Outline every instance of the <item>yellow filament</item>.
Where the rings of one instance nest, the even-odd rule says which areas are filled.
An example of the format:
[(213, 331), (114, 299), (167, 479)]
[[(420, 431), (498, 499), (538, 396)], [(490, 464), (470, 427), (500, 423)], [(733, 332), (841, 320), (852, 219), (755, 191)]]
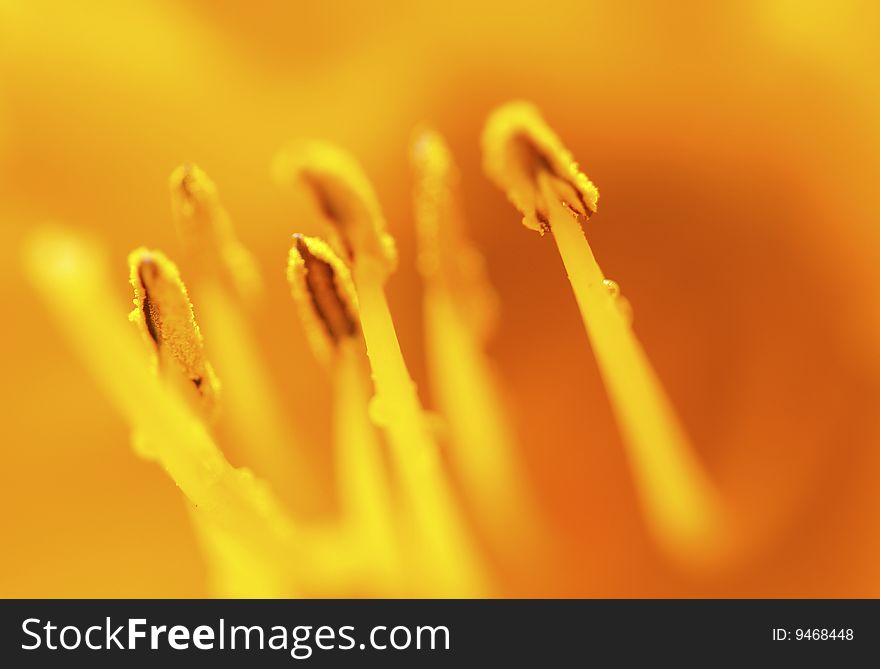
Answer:
[(402, 565), (392, 499), (390, 495), (390, 480), (382, 456), (382, 445), (375, 427), (368, 415), (371, 388), (360, 342), (353, 340), (341, 341), (335, 363), (335, 437), (338, 478), (343, 516), (369, 572), (363, 582), (370, 582), (372, 594), (403, 594), (401, 579)]
[(347, 534), (364, 557), (363, 566), (368, 572), (361, 582), (372, 582), (372, 593), (400, 592), (399, 573), (401, 568), (388, 477), (384, 465), (380, 440), (368, 412), (371, 389), (361, 341), (357, 299), (349, 270), (322, 239), (295, 234), (289, 256), (287, 276), (294, 300), (317, 357), (332, 367), (334, 374), (334, 439), (342, 513)]
[(261, 293), (261, 279), (254, 260), (237, 238), (228, 214), (222, 205), (214, 182), (197, 165), (185, 164), (174, 170), (169, 180), (172, 210), (181, 238), (200, 270), (193, 291), (203, 324), (212, 334), (207, 348), (211, 358), (226, 384), (224, 390), (226, 397), (224, 414), (246, 461), (263, 477), (269, 480), (301, 514), (311, 514), (320, 496), (296, 445), (301, 441), (284, 417), (287, 413), (280, 404), (254, 334), (248, 326), (243, 305)]
[(206, 346), (216, 369), (223, 379), (224, 412), (245, 460), (259, 474), (270, 481), (301, 517), (314, 515), (321, 494), (298, 445), (301, 441), (285, 417), (288, 413), (279, 402), (270, 374), (241, 307), (219, 283), (210, 281), (198, 286), (195, 292), (204, 329), (211, 334)]
[(482, 346), (495, 320), (497, 299), (486, 277), (481, 255), (466, 238), (464, 222), (457, 199), (457, 173), (445, 141), (437, 132), (427, 130), (418, 134), (413, 145), (413, 161), (416, 173), (415, 205), (421, 270), (425, 281), (424, 304), (426, 348), (433, 393), (450, 430), (450, 452), (457, 470), (463, 478), (465, 490), (485, 529), (501, 549), (522, 553), (534, 539), (538, 524), (529, 500), (531, 496), (515, 452), (517, 445), (497, 390), (499, 386)]
[[(211, 423), (215, 413), (218, 382), (205, 356), (202, 336), (184, 285), (176, 266), (160, 252), (140, 248), (129, 255), (130, 279), (135, 295), (135, 308), (128, 317), (136, 324), (159, 366), (160, 377), (172, 383), (173, 388), (183, 390), (187, 399), (195, 393), (202, 401), (194, 405), (195, 412), (207, 425)], [(265, 557), (257, 554), (217, 520), (193, 507), (188, 507), (188, 513), (208, 563), (212, 591), (220, 596), (278, 595), (284, 592), (270, 570), (264, 568)], [(137, 432), (134, 437), (137, 452), (149, 456), (159, 447)]]
[(727, 548), (725, 534), (728, 528), (717, 492), (703, 470), (657, 377), (629, 324), (628, 318), (604, 283), (604, 277), (585, 238), (579, 222), (562, 205), (550, 200), (551, 228), (570, 281), (619, 425), (625, 440), (644, 509), (658, 538), (673, 553), (685, 559), (715, 558)]
[(269, 598), (286, 597), (298, 594), (302, 591), (295, 590), (282, 571), (277, 565), (266, 568), (267, 556), (260, 553), (261, 548), (256, 548), (241, 541), (233, 531), (193, 507), (187, 507), (196, 538), (206, 559), (208, 589), (214, 596), (222, 598)]
[(672, 554), (684, 560), (709, 563), (730, 549), (730, 527), (719, 497), (700, 464), (657, 377), (630, 327), (628, 315), (619, 297), (610, 290), (580, 226), (595, 211), (599, 194), (534, 107), (521, 102), (500, 108), (489, 119), (483, 139), (485, 168), (524, 216), (523, 224), (542, 233), (552, 231), (570, 281), (626, 446), (645, 514), (659, 542)]
[(354, 274), (361, 311), (361, 320), (376, 391), (374, 402), (380, 405), (384, 430), (388, 436), (404, 503), (413, 523), (410, 539), (415, 549), (422, 577), (416, 584), (416, 593), (466, 597), (484, 594), (485, 583), (471, 542), (462, 524), (454, 499), (444, 479), (435, 444), (430, 436), (414, 384), (405, 365), (382, 286), (384, 268), (369, 257), (358, 262)]

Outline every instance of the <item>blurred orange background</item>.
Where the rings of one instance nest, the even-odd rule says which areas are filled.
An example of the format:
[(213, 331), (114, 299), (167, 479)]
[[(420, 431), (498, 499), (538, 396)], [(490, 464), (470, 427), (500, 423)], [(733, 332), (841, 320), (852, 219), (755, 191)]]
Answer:
[[(180, 246), (170, 219), (166, 179), (176, 164), (193, 159), (215, 180), (241, 238), (259, 258), (267, 278), (268, 306), (257, 315), (263, 353), (324, 485), (331, 489), (329, 382), (308, 351), (283, 275), (290, 234), (305, 227), (299, 205), (268, 178), (272, 156), (291, 137), (321, 137), (350, 149), (373, 179), (402, 259), (387, 288), (404, 353), (429, 407), (422, 343), (419, 276), (416, 270), (408, 145), (413, 127), (427, 119), (446, 135), (461, 167), (465, 211), (501, 299), (501, 328), (490, 347), (549, 529), (562, 556), (532, 581), (506, 582), (503, 594), (537, 596), (880, 596), (880, 307), (880, 232), (875, 213), (880, 160), (880, 12), (873, 3), (772, 1), (693, 3), (500, 2), (340, 3), (231, 2), (0, 2), (0, 242), (3, 465), (0, 469), (0, 596), (202, 596), (207, 593), (204, 567), (178, 490), (159, 468), (132, 453), (128, 428), (74, 355), (22, 275), (20, 253), (26, 233), (45, 220), (62, 221), (103, 243), (117, 270), (120, 319), (130, 307), (125, 254), (142, 243), (175, 256)], [(661, 555), (644, 528), (616, 426), (555, 247), (519, 225), (519, 216), (482, 172), (478, 136), (489, 111), (514, 97), (537, 104), (601, 191), (600, 208), (586, 229), (597, 258), (634, 306), (635, 328), (708, 468), (740, 514), (766, 538), (747, 562), (725, 573), (700, 577), (678, 569)]]

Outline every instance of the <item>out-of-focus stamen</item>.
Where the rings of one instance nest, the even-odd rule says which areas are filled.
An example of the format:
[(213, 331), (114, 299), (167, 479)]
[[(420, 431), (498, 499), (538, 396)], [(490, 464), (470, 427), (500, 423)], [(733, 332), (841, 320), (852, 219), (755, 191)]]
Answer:
[(318, 213), (327, 225), (331, 244), (349, 265), (354, 266), (364, 256), (371, 258), (385, 268), (386, 275), (393, 271), (398, 260), (393, 238), (386, 231), (386, 224), (373, 188), (357, 163), (346, 153), (331, 144), (309, 141), (293, 145), (281, 152), (275, 162), (273, 170), (276, 180), (283, 185), (297, 185), (310, 196)]
[(236, 442), (247, 460), (261, 476), (267, 478), (302, 515), (314, 515), (320, 497), (300, 447), (302, 440), (286, 417), (287, 413), (279, 399), (271, 374), (260, 354), (260, 343), (249, 323), (250, 307), (258, 307), (253, 298), (261, 293), (262, 285), (255, 261), (236, 236), (229, 216), (220, 202), (216, 185), (197, 165), (185, 164), (174, 170), (169, 180), (173, 215), (182, 239), (198, 269), (191, 286), (202, 324), (213, 333), (207, 348), (225, 384), (224, 418), (236, 433)]
[(240, 297), (252, 299), (259, 295), (262, 289), (261, 278), (252, 255), (238, 240), (228, 214), (220, 201), (215, 184), (197, 165), (187, 163), (180, 166), (172, 172), (169, 182), (173, 217), (185, 247), (203, 272), (216, 276), (232, 286)]
[(548, 542), (536, 537), (539, 525), (531, 501), (531, 495), (516, 456), (518, 447), (499, 393), (500, 387), (483, 347), (497, 314), (497, 298), (488, 280), (482, 256), (468, 239), (458, 197), (458, 174), (448, 147), (440, 134), (430, 129), (423, 129), (414, 136), (412, 158), (415, 175), (415, 216), (418, 235), (420, 267), (425, 283), (424, 299), (425, 339), (432, 393), (449, 428), (449, 450), (456, 468), (464, 483), (462, 487), (494, 544), (503, 552), (530, 553), (536, 540), (546, 551)]

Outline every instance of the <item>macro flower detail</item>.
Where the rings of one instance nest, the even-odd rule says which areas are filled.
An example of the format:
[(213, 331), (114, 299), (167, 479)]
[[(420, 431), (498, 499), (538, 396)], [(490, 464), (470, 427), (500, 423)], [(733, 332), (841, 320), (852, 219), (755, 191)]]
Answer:
[[(670, 4), (412, 3), (339, 9), (325, 3), (159, 3), (136, 0), (88, 12), (70, 3), (11, 0), (0, 3), (0, 280), (8, 324), (3, 330), (5, 459), (0, 534), (6, 543), (0, 590), (6, 597), (200, 597), (218, 595), (352, 596), (477, 593), (505, 597), (861, 597), (878, 595), (880, 319), (874, 315), (880, 270), (875, 184), (880, 143), (876, 29), (880, 6), (870, 3), (737, 2)], [(443, 502), (446, 530), (424, 533), (409, 492), (424, 486)], [(309, 275), (294, 247), (295, 234), (328, 251)], [(159, 280), (143, 312), (144, 281), (131, 282), (131, 251), (144, 253), (144, 280)], [(410, 449), (396, 448), (389, 433), (398, 420), (416, 437)], [(431, 486), (399, 481), (411, 457)], [(444, 566), (459, 549), (430, 549), (456, 544), (466, 558), (461, 574)]]
[(375, 194), (368, 180), (351, 156), (333, 145), (316, 141), (309, 141), (288, 147), (277, 156), (273, 170), (277, 182), (282, 185), (297, 183), (310, 195), (327, 227), (327, 234), (332, 244), (339, 249), (339, 254), (350, 263), (359, 263), (363, 256), (379, 264), (389, 273), (394, 270), (397, 262), (397, 254), (393, 238), (387, 234), (385, 220)]
[(174, 170), (169, 179), (173, 218), (181, 240), (187, 252), (196, 259), (200, 271), (214, 276), (233, 288), (243, 299), (255, 299), (261, 292), (261, 278), (254, 259), (248, 250), (238, 240), (227, 212), (220, 201), (216, 186), (204, 171), (195, 164), (187, 163)]
[(547, 126), (534, 106), (523, 101), (506, 105), (495, 111), (487, 122), (483, 135), (484, 166), (486, 171), (506, 193), (513, 204), (523, 215), (523, 223), (528, 228), (544, 233), (550, 229), (550, 209), (556, 201), (580, 219), (587, 220), (597, 209), (599, 193), (554, 132)]
[(316, 356), (325, 362), (331, 357), (333, 349), (343, 345), (343, 340), (354, 337), (360, 332), (357, 299), (348, 269), (325, 242), (319, 239), (296, 234), (289, 255), (287, 275), (293, 297), (299, 308), (299, 312)]
[(630, 326), (632, 315), (615, 282), (608, 283), (598, 264), (580, 226), (596, 208), (598, 192), (534, 108), (518, 102), (496, 110), (486, 124), (483, 140), (487, 171), (523, 214), (526, 227), (552, 233), (570, 281), (620, 429), (625, 442), (645, 514), (659, 543), (673, 556), (693, 566), (710, 567), (722, 557), (727, 562), (734, 538), (722, 501), (701, 466), (670, 402)]
[[(286, 268), (290, 292), (312, 349), (332, 379), (334, 415), (332, 435), (339, 512), (331, 519), (310, 520), (307, 485), (288, 504), (271, 493), (273, 472), (296, 461), (297, 439), (285, 434), (278, 402), (247, 403), (244, 395), (271, 396), (243, 319), (259, 292), (260, 273), (237, 238), (212, 181), (194, 164), (177, 168), (170, 179), (174, 220), (199, 273), (193, 301), (175, 264), (161, 252), (140, 247), (128, 256), (135, 307), (130, 316), (147, 348), (137, 350), (103, 303), (109, 278), (95, 250), (61, 231), (34, 240), (31, 272), (73, 339), (81, 342), (88, 360), (130, 420), (137, 453), (161, 463), (192, 503), (190, 517), (212, 571), (217, 594), (313, 595), (343, 593), (476, 596), (493, 592), (486, 560), (537, 559), (552, 546), (543, 533), (526, 472), (514, 453), (515, 438), (484, 347), (497, 322), (497, 298), (487, 278), (480, 253), (469, 239), (458, 198), (458, 175), (451, 152), (439, 133), (425, 126), (415, 133), (411, 149), (420, 271), (423, 275), (427, 357), (443, 430), (432, 427), (400, 347), (384, 287), (397, 265), (397, 252), (374, 191), (355, 160), (337, 147), (317, 142), (294, 143), (279, 154), (273, 169), (278, 184), (306, 195), (328, 241), (294, 231)], [(626, 303), (616, 283), (603, 277), (580, 227), (596, 209), (598, 192), (533, 106), (515, 102), (492, 113), (482, 136), (486, 170), (524, 216), (525, 227), (552, 233), (565, 266), (624, 438), (646, 517), (660, 546), (674, 558), (705, 569), (731, 548), (720, 502), (694, 455), (672, 407), (631, 330)], [(227, 411), (248, 443), (243, 451), (271, 478), (264, 482), (244, 468), (232, 467), (212, 433), (218, 416)], [(230, 378), (223, 386), (207, 357), (205, 340), (217, 336)], [(86, 301), (102, 318), (77, 320), (64, 316), (78, 302)], [(128, 362), (127, 381), (120, 385), (113, 360), (120, 355)], [(264, 423), (266, 442), (254, 443), (250, 430)], [(99, 330), (111, 353), (97, 351), (92, 333)], [(210, 324), (203, 334), (195, 315), (204, 311)]]
[(162, 373), (174, 379), (181, 379), (197, 397), (199, 403), (204, 405), (198, 410), (209, 416), (215, 411), (219, 392), (219, 383), (210, 363), (206, 360), (202, 336), (194, 317), (191, 303), (176, 266), (160, 252), (142, 248), (132, 252), (129, 258), (131, 273), (130, 280), (134, 293), (134, 309), (128, 318), (138, 326), (145, 338), (157, 350), (156, 358)]

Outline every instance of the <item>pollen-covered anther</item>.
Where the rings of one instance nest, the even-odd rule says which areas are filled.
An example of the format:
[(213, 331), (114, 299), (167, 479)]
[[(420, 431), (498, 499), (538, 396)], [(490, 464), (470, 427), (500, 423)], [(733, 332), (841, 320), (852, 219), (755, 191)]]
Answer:
[(373, 188), (361, 169), (351, 156), (331, 144), (319, 142), (304, 142), (289, 147), (280, 153), (275, 162), (273, 171), (277, 182), (286, 185), (296, 185), (308, 195), (322, 220), (328, 228), (328, 238), (338, 253), (352, 267), (364, 256), (379, 261), (389, 273), (396, 267), (397, 256), (394, 240), (386, 231), (386, 223)]
[(523, 102), (514, 102), (501, 107), (492, 114), (487, 122), (482, 138), (485, 168), (487, 173), (506, 194), (515, 207), (523, 214), (523, 222), (526, 227), (543, 233), (549, 230), (551, 224), (547, 197), (553, 197), (583, 223), (597, 210), (598, 190), (580, 169), (568, 151), (534, 106)]
[(176, 267), (165, 255), (158, 251), (139, 248), (130, 254), (129, 259), (131, 284), (134, 289), (134, 308), (129, 317), (140, 329), (145, 339), (155, 351), (160, 373), (167, 379), (182, 380), (195, 392), (206, 415), (211, 415), (214, 411), (220, 386), (210, 364), (206, 359), (203, 341), (187, 292)]
[(357, 298), (348, 268), (325, 242), (317, 238), (295, 234), (289, 256), (287, 275), (293, 297), (297, 306), (311, 344), (318, 358), (327, 361), (341, 342), (359, 335), (360, 331)]

